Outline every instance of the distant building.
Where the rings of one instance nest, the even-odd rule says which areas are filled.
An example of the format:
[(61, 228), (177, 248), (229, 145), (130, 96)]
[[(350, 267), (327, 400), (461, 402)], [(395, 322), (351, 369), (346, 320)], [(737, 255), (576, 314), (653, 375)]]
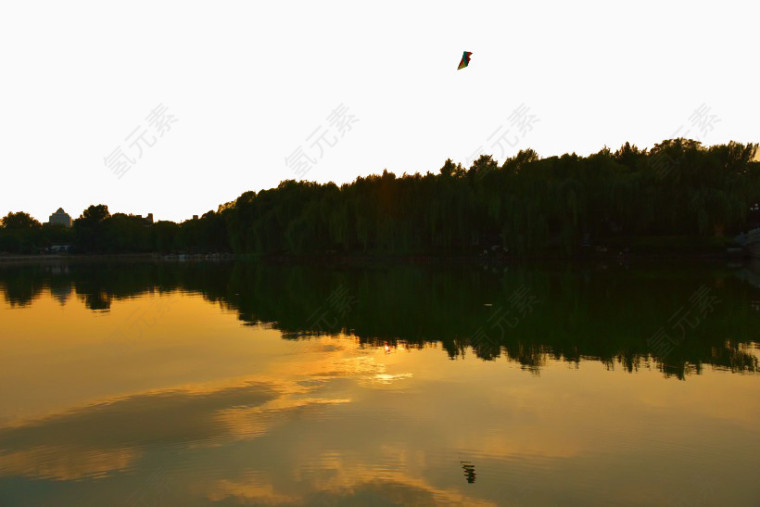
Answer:
[(62, 225), (66, 227), (72, 227), (72, 220), (70, 216), (60, 207), (56, 212), (51, 215), (49, 219), (49, 224), (53, 224)]
[(146, 225), (147, 224), (153, 224), (154, 220), (153, 213), (149, 213), (145, 218), (141, 215), (133, 215), (131, 214), (128, 216), (137, 218), (144, 221)]

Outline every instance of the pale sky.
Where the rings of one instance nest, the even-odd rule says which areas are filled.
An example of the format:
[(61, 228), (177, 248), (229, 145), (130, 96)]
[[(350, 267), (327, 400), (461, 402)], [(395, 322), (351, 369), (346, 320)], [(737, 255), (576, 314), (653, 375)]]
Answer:
[[(0, 4), (0, 212), (26, 211), (43, 222), (60, 206), (76, 218), (90, 204), (107, 204), (112, 212), (153, 213), (157, 219), (182, 220), (214, 208), (248, 190), (268, 189), (287, 179), (345, 182), (386, 169), (396, 173), (437, 172), (447, 158), (465, 163), (480, 152), (492, 154), (500, 161), (524, 148), (533, 148), (542, 156), (596, 152), (605, 145), (615, 149), (626, 141), (648, 148), (666, 138), (685, 136), (710, 144), (760, 141), (756, 46), (759, 2), (606, 2), (307, 2), (7, 1)], [(288, 166), (285, 159), (299, 149), (314, 161), (305, 173)], [(172, 123), (160, 125), (145, 118), (161, 104)], [(342, 104), (348, 123), (331, 123), (327, 117)], [(456, 71), (463, 51), (473, 52), (469, 68)]]

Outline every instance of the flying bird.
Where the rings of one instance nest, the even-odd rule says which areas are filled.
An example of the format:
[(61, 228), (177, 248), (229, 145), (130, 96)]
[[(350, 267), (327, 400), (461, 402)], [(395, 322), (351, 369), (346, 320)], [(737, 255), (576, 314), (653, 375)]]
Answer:
[(462, 56), (461, 60), (458, 67), (458, 71), (468, 66), (470, 61), (470, 57), (472, 54), (472, 52), (465, 51)]

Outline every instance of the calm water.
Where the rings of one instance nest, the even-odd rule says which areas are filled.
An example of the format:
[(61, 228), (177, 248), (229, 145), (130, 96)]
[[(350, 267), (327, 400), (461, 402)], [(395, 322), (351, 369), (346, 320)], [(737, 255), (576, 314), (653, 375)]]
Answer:
[(0, 505), (281, 505), (306, 504), (329, 505), (760, 505), (760, 294), (758, 269), (724, 266), (684, 266), (504, 269), (392, 267), (358, 270), (228, 264), (75, 263), (0, 267)]

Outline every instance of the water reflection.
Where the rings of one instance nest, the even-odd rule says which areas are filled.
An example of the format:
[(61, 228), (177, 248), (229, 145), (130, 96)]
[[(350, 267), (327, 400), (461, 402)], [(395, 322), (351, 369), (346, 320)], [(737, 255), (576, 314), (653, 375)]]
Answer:
[(463, 461), (459, 463), (461, 463), (467, 483), (472, 484), (476, 482), (476, 477), (475, 466), (469, 462)]
[[(577, 268), (483, 270), (464, 267), (433, 268), (402, 266), (357, 270), (319, 267), (264, 265), (249, 263), (173, 264), (169, 263), (95, 264), (0, 266), (0, 289), (11, 307), (25, 307), (48, 290), (63, 306), (72, 292), (93, 311), (107, 311), (121, 301), (141, 295), (177, 291), (197, 293), (238, 313), (240, 320), (252, 325), (263, 323), (282, 331), (285, 338), (301, 339), (320, 334), (348, 333), (373, 346), (381, 344), (389, 349), (399, 343), (414, 349), (440, 343), (452, 359), (471, 352), (481, 359), (491, 360), (503, 355), (530, 370), (538, 372), (549, 358), (577, 363), (583, 358), (596, 358), (611, 368), (619, 364), (630, 372), (646, 366), (651, 358), (667, 374), (682, 378), (691, 373), (700, 373), (705, 364), (735, 372), (757, 372), (759, 361), (751, 346), (760, 335), (760, 318), (755, 307), (760, 295), (751, 283), (753, 270), (744, 268), (658, 266), (638, 270)], [(132, 328), (142, 325), (138, 314)]]
[[(573, 273), (565, 270), (486, 271), (469, 269), (389, 268), (363, 270), (263, 267), (252, 265), (66, 265), (0, 269), (0, 282), (7, 303), (0, 307), (0, 505), (148, 505), (263, 504), (485, 505), (628, 504), (751, 504), (760, 494), (756, 479), (760, 413), (756, 375), (740, 374), (757, 371), (756, 315), (748, 304), (757, 290), (724, 270)], [(647, 339), (704, 284), (721, 300), (663, 365), (653, 354)], [(533, 295), (538, 303), (495, 342), (474, 339), (498, 306), (506, 307), (516, 293)], [(681, 383), (657, 369), (681, 375), (697, 373)]]

